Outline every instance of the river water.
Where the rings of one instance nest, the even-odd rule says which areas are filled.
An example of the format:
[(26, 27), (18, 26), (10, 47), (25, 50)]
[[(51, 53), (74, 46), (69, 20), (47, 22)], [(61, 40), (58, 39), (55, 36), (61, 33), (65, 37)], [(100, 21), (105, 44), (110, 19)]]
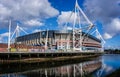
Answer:
[[(21, 64), (5, 65), (0, 65), (0, 77), (79, 77), (83, 76), (94, 77), (104, 77), (109, 74), (116, 70), (116, 69), (120, 68), (120, 55), (114, 54), (106, 54), (104, 55), (89, 61), (79, 62), (79, 60), (73, 61), (68, 61), (54, 62), (40, 63), (30, 64), (32, 63), (28, 64)], [(90, 72), (91, 74), (88, 73)]]
[[(111, 73), (115, 71), (115, 70), (120, 68), (120, 55), (118, 54), (105, 54), (107, 55), (103, 55), (101, 58), (102, 62), (102, 65), (101, 70), (100, 68), (97, 72), (97, 74), (99, 74), (100, 77), (105, 77), (105, 76), (110, 74)], [(99, 76), (95, 76), (97, 77)]]

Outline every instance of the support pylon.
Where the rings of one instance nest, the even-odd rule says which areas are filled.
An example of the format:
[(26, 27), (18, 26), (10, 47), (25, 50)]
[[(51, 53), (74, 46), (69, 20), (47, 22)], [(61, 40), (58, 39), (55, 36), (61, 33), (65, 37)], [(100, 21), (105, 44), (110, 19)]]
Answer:
[(73, 32), (73, 51), (80, 50), (78, 51), (82, 51), (82, 44), (84, 39), (88, 32), (92, 29), (94, 25), (93, 24), (87, 17), (78, 4), (78, 1), (76, 0), (75, 7), (74, 12), (73, 10), (74, 14), (74, 18), (73, 29), (72, 28)]

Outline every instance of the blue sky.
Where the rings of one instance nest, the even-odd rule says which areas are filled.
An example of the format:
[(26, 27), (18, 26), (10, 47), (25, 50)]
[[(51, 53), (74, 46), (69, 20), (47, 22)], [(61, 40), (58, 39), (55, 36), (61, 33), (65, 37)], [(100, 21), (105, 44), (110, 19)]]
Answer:
[[(40, 30), (53, 29), (57, 29), (61, 28), (60, 25), (65, 23), (65, 20), (69, 17), (65, 15), (67, 14), (68, 15), (71, 13), (74, 8), (75, 4), (75, 0), (0, 0), (0, 42), (7, 42), (8, 30), (8, 20), (12, 19), (12, 32), (13, 32), (15, 28), (17, 23), (19, 23), (19, 26), (29, 33), (31, 33), (36, 32)], [(115, 48), (116, 47), (120, 48), (120, 9), (120, 0), (78, 0), (78, 2), (80, 6), (91, 21), (92, 22), (96, 25), (103, 38), (104, 38), (106, 42), (105, 47)], [(21, 34), (23, 34), (22, 32)]]

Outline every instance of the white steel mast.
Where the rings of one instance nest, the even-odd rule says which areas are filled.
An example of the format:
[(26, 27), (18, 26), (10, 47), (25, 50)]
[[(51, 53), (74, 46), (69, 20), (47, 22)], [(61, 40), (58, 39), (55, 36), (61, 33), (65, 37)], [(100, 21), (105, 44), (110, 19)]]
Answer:
[(18, 37), (20, 32), (19, 29), (18, 23), (17, 22), (16, 33), (16, 39)]
[(9, 20), (9, 29), (8, 40), (8, 52), (10, 52), (10, 40), (11, 36), (10, 38), (11, 34), (11, 20)]
[(48, 31), (47, 29), (46, 35), (45, 46), (45, 50), (47, 48), (48, 36)]
[[(85, 36), (87, 36), (89, 31), (93, 28), (94, 25), (93, 24), (87, 17), (78, 4), (78, 1), (76, 0), (75, 7), (75, 8), (73, 12), (74, 18), (73, 27), (72, 31), (73, 29), (73, 51), (77, 50), (82, 51), (82, 45), (84, 41)], [(72, 16), (71, 14), (70, 18)], [(83, 20), (84, 18), (84, 22)], [(84, 23), (85, 21), (85, 25)], [(86, 24), (87, 22), (87, 26)], [(83, 33), (84, 31), (84, 35)]]

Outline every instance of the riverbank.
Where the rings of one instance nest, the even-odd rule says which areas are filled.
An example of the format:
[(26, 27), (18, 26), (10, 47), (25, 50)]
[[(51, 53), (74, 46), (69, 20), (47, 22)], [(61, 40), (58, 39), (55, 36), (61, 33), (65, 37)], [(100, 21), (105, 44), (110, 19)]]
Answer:
[(105, 52), (107, 54), (120, 54), (120, 49), (105, 49), (104, 53)]
[[(26, 59), (22, 62), (18, 62), (8, 63), (0, 64), (1, 69), (0, 70), (1, 71), (0, 74), (0, 75), (9, 74), (20, 73), (24, 73), (30, 71), (41, 70), (41, 69), (43, 70), (52, 68), (61, 67), (59, 66), (73, 65), (72, 67), (73, 69), (74, 64), (76, 64), (76, 68), (78, 71), (79, 69), (77, 69), (78, 67), (77, 64), (81, 62), (91, 61), (97, 59), (95, 58), (99, 56), (98, 55), (94, 56), (96, 55), (93, 56), (87, 56), (89, 57), (82, 56), (64, 57), (51, 58), (51, 59), (49, 58), (48, 60), (47, 58), (45, 59), (41, 58), (43, 59), (39, 59), (35, 58), (33, 59), (35, 60), (31, 59), (32, 60), (28, 59), (28, 60)], [(93, 71), (101, 66), (101, 62), (97, 61), (95, 62), (89, 62), (92, 63), (100, 62), (97, 64), (91, 65), (93, 64), (88, 65), (88, 62), (84, 67), (83, 71), (89, 72), (88, 73)], [(85, 65), (84, 63), (83, 65)], [(89, 66), (89, 70), (88, 68)]]
[(88, 59), (100, 56), (102, 54), (96, 54), (92, 55), (84, 55), (70, 56), (63, 56), (59, 57), (47, 58), (48, 57), (44, 58), (27, 58), (23, 59), (9, 60), (0, 60), (1, 65), (2, 64), (6, 64), (7, 62), (7, 64), (12, 63), (31, 63), (44, 62), (57, 61), (71, 60), (78, 59), (81, 61), (88, 60)]

